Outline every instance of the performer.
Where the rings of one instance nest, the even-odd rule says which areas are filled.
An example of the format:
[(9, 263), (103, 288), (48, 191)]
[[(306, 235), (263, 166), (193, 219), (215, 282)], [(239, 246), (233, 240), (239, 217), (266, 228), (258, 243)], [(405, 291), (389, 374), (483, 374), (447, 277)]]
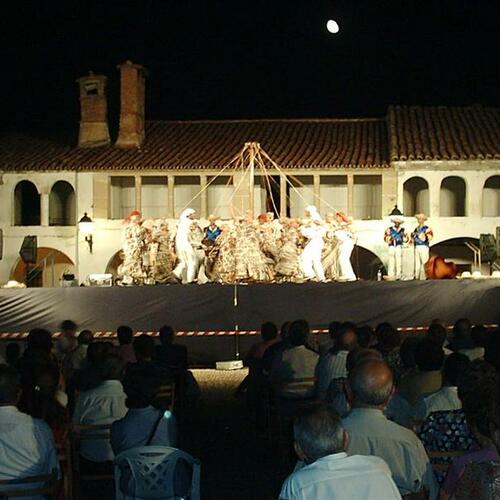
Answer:
[(278, 247), (278, 242), (279, 232), (277, 233), (273, 224), (273, 220), (268, 219), (270, 214), (274, 217), (274, 214), (270, 213), (263, 213), (257, 217), (258, 226), (257, 227), (261, 250), (266, 256), (268, 264), (273, 270), (278, 259), (279, 250)]
[(384, 236), (384, 240), (389, 246), (388, 276), (398, 280), (402, 278), (402, 252), (403, 244), (408, 242), (409, 238), (401, 224), (405, 221), (399, 217), (394, 217), (390, 221), (394, 224), (386, 230)]
[(221, 233), (222, 231), (220, 227), (216, 224), (217, 218), (213, 213), (208, 216), (209, 225), (204, 228), (204, 235), (203, 244), (208, 247), (213, 245)]
[(301, 249), (300, 245), (299, 220), (286, 218), (281, 221), (282, 228), (281, 231), (280, 243), (277, 262), (275, 268), (277, 279), (282, 282), (299, 282), (303, 280), (300, 257)]
[(324, 239), (325, 243), (322, 253), (322, 264), (324, 269), (326, 280), (335, 280), (339, 277), (338, 262), (338, 241), (335, 234), (337, 227), (336, 217), (334, 213), (328, 213), (325, 218), (326, 220), (325, 227), (326, 231)]
[(142, 284), (147, 275), (143, 261), (144, 253), (146, 249), (146, 243), (148, 236), (148, 230), (142, 226), (142, 219), (139, 211), (133, 210), (124, 221), (125, 224), (122, 235), (122, 247), (124, 259), (118, 270), (118, 276), (123, 284), (129, 285), (136, 284)]
[(306, 218), (301, 228), (301, 234), (308, 240), (301, 255), (301, 263), (303, 273), (306, 279), (320, 281), (325, 281), (325, 275), (321, 261), (321, 257), (324, 244), (324, 238), (326, 231), (322, 219), (315, 206), (311, 205), (306, 207), (305, 213)]
[(350, 260), (352, 252), (354, 248), (355, 239), (352, 231), (350, 228), (352, 221), (343, 212), (337, 212), (335, 217), (337, 224), (337, 228), (335, 231), (335, 237), (338, 242), (338, 267), (339, 279), (346, 281), (354, 281), (357, 279)]
[(167, 221), (163, 219), (156, 219), (153, 224), (151, 237), (150, 250), (150, 270), (151, 278), (157, 283), (167, 283), (172, 277), (172, 273), (175, 262), (175, 255), (170, 235)]
[(193, 221), (190, 227), (189, 237), (189, 241), (191, 245), (195, 252), (196, 258), (196, 264), (197, 272), (196, 270), (195, 280), (198, 284), (202, 284), (207, 283), (208, 279), (205, 273), (205, 250), (207, 247), (203, 244), (205, 232), (204, 231), (196, 220)]
[(429, 259), (429, 244), (433, 237), (433, 231), (425, 222), (428, 218), (422, 213), (414, 215), (419, 225), (414, 230), (411, 235), (414, 246), (415, 257), (414, 278), (420, 280), (426, 280), (425, 264)]
[(190, 238), (191, 226), (195, 218), (195, 210), (188, 208), (181, 213), (175, 239), (175, 247), (178, 263), (173, 272), (177, 279), (183, 283), (194, 283), (197, 277), (199, 264), (196, 252), (191, 243)]
[(236, 266), (235, 253), (235, 229), (227, 224), (221, 225), (221, 232), (215, 241), (213, 245), (209, 247), (208, 251), (206, 268), (208, 276), (211, 281), (230, 284), (235, 283), (235, 270)]

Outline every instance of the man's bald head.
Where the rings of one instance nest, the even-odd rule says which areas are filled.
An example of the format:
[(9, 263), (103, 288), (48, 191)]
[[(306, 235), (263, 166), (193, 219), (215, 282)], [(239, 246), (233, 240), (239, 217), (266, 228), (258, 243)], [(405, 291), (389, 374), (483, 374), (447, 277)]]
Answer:
[(357, 364), (349, 375), (349, 388), (353, 406), (370, 407), (384, 407), (388, 402), (393, 392), (393, 375), (391, 370), (387, 363), (381, 360), (373, 360), (373, 359)]

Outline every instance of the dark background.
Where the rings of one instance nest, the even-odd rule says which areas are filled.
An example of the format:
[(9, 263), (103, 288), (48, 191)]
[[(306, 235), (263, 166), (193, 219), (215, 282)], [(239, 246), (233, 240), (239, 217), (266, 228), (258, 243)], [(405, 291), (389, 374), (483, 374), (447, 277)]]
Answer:
[[(476, 0), (330, 0), (257, 0), (253, 1), (121, 0), (20, 2), (3, 7), (2, 126), (9, 129), (77, 127), (78, 118), (78, 97), (76, 79), (91, 70), (109, 76), (110, 121), (115, 127), (119, 97), (117, 64), (127, 59), (145, 65), (149, 72), (147, 83), (147, 117), (158, 119), (201, 119), (279, 117), (327, 117), (382, 116), (389, 104), (500, 105), (500, 81), (499, 32), (500, 2)], [(324, 26), (329, 18), (337, 19), (341, 29), (338, 35), (330, 35)]]

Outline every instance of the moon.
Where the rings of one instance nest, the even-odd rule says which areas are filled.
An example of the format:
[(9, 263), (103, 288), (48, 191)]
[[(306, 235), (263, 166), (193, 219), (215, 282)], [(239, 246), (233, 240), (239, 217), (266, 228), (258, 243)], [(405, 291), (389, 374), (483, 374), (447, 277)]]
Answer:
[(339, 32), (340, 30), (340, 28), (338, 24), (335, 20), (331, 19), (327, 21), (326, 26), (327, 29), (330, 33), (335, 34)]

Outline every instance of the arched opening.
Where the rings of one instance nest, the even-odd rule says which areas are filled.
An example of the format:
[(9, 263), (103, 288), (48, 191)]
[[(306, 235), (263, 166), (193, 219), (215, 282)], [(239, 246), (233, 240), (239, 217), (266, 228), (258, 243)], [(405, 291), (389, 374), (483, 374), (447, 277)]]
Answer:
[(16, 185), (14, 193), (14, 224), (18, 226), (34, 226), (42, 224), (41, 223), (40, 195), (36, 187), (31, 181), (23, 180)]
[(500, 216), (500, 175), (495, 175), (488, 178), (485, 183), (483, 188), (482, 207), (482, 212), (483, 216), (488, 217), (496, 217)]
[(63, 274), (75, 274), (75, 267), (73, 261), (64, 253), (56, 249), (48, 247), (38, 247), (36, 263), (28, 266), (25, 262), (18, 258), (11, 273), (11, 279), (24, 283), (30, 287), (62, 287)]
[(385, 267), (384, 265), (378, 256), (369, 250), (356, 244), (351, 257), (351, 263), (358, 279), (371, 280), (375, 280), (377, 277), (377, 273), (380, 268), (382, 270), (382, 274), (386, 274)]
[(49, 225), (54, 226), (72, 226), (76, 224), (75, 195), (74, 189), (71, 184), (65, 181), (57, 181), (52, 188), (49, 197)]
[(105, 273), (109, 273), (113, 275), (113, 279), (117, 277), (117, 272), (119, 267), (123, 262), (123, 252), (122, 250), (118, 250), (111, 258), (108, 263), (106, 267)]
[(427, 181), (421, 177), (413, 177), (404, 182), (403, 187), (403, 212), (407, 215), (413, 215), (419, 213), (429, 214), (429, 186)]
[(440, 216), (445, 217), (458, 217), (466, 215), (466, 186), (463, 178), (456, 176), (451, 176), (444, 178), (441, 184), (440, 195)]
[(472, 251), (464, 244), (467, 242), (473, 243), (474, 245), (479, 246), (479, 239), (468, 237), (460, 237), (458, 238), (453, 238), (439, 242), (431, 246), (430, 251), (431, 255), (437, 255), (442, 257), (449, 261), (454, 262), (457, 266), (458, 273), (465, 271), (472, 271), (473, 257)]

